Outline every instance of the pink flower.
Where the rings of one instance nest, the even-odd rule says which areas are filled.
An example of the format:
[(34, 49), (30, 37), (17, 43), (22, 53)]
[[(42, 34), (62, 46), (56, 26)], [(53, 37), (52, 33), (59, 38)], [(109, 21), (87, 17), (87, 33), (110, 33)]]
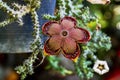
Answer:
[(76, 27), (77, 22), (76, 19), (75, 19), (71, 17), (65, 17), (61, 19), (60, 22), (52, 21), (50, 21), (46, 23), (42, 26), (42, 30), (44, 34), (49, 36), (50, 38), (45, 42), (44, 49), (44, 54), (51, 55), (59, 55), (57, 54), (62, 53), (65, 57), (70, 59), (74, 61), (78, 61), (77, 60), (80, 54), (80, 48), (78, 44), (79, 43), (85, 43), (90, 40), (90, 35), (88, 31), (84, 29)]
[(89, 2), (93, 4), (103, 4), (103, 5), (111, 3), (110, 2), (110, 0), (86, 0)]

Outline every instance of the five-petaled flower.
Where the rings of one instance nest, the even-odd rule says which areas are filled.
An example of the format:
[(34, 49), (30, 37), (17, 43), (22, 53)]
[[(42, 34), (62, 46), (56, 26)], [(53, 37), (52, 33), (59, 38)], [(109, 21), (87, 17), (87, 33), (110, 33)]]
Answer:
[(49, 36), (49, 39), (45, 42), (44, 47), (44, 54), (47, 55), (45, 54), (50, 55), (58, 55), (59, 53), (63, 53), (63, 54), (65, 57), (70, 59), (74, 61), (78, 61), (77, 60), (80, 54), (80, 48), (78, 44), (79, 43), (85, 43), (90, 40), (90, 33), (86, 30), (85, 29), (76, 27), (77, 22), (75, 18), (66, 16), (67, 17), (62, 18), (59, 22), (55, 21), (50, 21), (46, 23), (42, 26), (42, 30), (44, 34)]
[(99, 74), (102, 75), (108, 72), (109, 70), (109, 68), (106, 61), (97, 60), (94, 65), (93, 68), (94, 71)]

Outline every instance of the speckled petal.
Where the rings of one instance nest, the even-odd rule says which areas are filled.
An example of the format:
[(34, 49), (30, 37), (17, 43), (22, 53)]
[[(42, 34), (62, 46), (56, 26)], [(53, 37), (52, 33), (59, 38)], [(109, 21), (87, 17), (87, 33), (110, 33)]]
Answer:
[(62, 49), (64, 53), (64, 55), (65, 57), (70, 59), (76, 62), (76, 59), (79, 57), (80, 53), (80, 49), (76, 42), (74, 42), (76, 41), (70, 38), (66, 38), (63, 43)]
[(61, 29), (60, 23), (59, 25), (58, 23), (54, 21), (55, 22), (50, 21), (46, 23), (42, 26), (42, 32), (47, 35), (55, 35), (60, 33)]
[(72, 28), (69, 32), (70, 37), (73, 39), (75, 39), (75, 41), (77, 41), (79, 43), (84, 43), (90, 40), (90, 34), (87, 30), (80, 28)]
[(72, 28), (75, 27), (77, 22), (76, 19), (75, 19), (72, 17), (65, 17), (61, 19), (60, 22), (63, 29), (67, 29), (67, 30)]
[(44, 47), (44, 53), (50, 55), (57, 55), (59, 53), (61, 45), (61, 37), (59, 35), (55, 35), (51, 37), (45, 42)]

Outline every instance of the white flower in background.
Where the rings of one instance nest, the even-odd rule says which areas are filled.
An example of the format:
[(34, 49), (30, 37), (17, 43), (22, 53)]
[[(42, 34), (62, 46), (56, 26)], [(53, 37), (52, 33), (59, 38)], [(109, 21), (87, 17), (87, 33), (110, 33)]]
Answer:
[(103, 5), (111, 3), (110, 2), (110, 0), (86, 0), (89, 2), (93, 4), (103, 4)]
[(102, 75), (108, 72), (109, 70), (109, 68), (106, 61), (97, 60), (94, 65), (93, 68), (94, 71), (100, 75)]

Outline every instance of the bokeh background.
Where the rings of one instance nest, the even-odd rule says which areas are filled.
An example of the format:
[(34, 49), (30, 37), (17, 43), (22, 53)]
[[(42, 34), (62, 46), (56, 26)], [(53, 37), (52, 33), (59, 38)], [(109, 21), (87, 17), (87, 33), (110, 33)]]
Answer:
[[(99, 21), (101, 24), (101, 30), (111, 37), (112, 44), (112, 48), (106, 53), (103, 54), (106, 54), (105, 58), (108, 63), (109, 67), (110, 67), (110, 71), (104, 75), (101, 75), (101, 76), (95, 73), (95, 74), (92, 80), (120, 80), (120, 0), (111, 0), (111, 3), (108, 5), (92, 5), (88, 3), (86, 3), (90, 6), (90, 10), (98, 17)], [(4, 54), (0, 53), (0, 80), (19, 80), (19, 75), (16, 74), (14, 70), (14, 68), (20, 64), (22, 64), (23, 60), (24, 60), (32, 53), (28, 53), (10, 54)], [(75, 74), (64, 76), (63, 76), (57, 72), (53, 70), (46, 70), (45, 67), (46, 67), (48, 63), (46, 59), (43, 64), (37, 67), (35, 66), (35, 73), (32, 75), (28, 75), (28, 77), (24, 80), (79, 80), (79, 79)], [(88, 24), (89, 27), (94, 28), (96, 26), (95, 22), (92, 22)], [(35, 65), (38, 64), (39, 64), (39, 60), (41, 60), (41, 55), (37, 56), (40, 58), (38, 61), (36, 61)], [(0, 11), (0, 19), (3, 15)], [(71, 66), (68, 66), (68, 68), (71, 68)], [(100, 56), (102, 56), (101, 54)]]

